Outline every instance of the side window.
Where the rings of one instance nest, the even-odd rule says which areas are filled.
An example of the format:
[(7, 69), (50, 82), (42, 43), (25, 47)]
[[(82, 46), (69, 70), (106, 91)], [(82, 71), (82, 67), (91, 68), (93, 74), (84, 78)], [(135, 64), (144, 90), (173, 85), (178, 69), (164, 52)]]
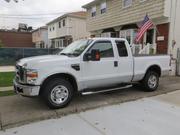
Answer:
[(101, 58), (115, 57), (114, 56), (112, 45), (110, 41), (99, 41), (97, 42), (92, 46), (88, 52), (91, 52), (91, 50), (96, 49), (100, 51)]
[(93, 8), (92, 6), (91, 12), (91, 16), (94, 17), (96, 16), (96, 6), (94, 6)]
[(120, 57), (127, 57), (128, 55), (127, 49), (124, 41), (116, 41), (116, 43), (118, 51)]

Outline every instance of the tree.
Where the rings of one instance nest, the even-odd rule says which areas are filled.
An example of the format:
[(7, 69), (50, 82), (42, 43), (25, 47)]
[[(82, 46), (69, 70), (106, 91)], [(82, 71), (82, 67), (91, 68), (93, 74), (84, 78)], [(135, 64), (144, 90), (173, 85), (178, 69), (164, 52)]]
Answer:
[(4, 47), (3, 46), (3, 44), (1, 40), (0, 41), (0, 48)]

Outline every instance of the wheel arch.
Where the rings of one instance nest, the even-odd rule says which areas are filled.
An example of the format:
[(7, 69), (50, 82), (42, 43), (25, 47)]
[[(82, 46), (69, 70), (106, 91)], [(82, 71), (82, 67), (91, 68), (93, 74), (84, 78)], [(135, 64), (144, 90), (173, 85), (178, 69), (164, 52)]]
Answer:
[(152, 71), (156, 72), (159, 76), (160, 78), (161, 74), (161, 67), (158, 65), (150, 65), (152, 66), (148, 67), (145, 73), (145, 75), (149, 72), (147, 71)]
[(41, 85), (41, 86), (40, 90), (39, 95), (41, 95), (43, 91), (43, 89), (50, 80), (57, 78), (62, 78), (67, 80), (71, 83), (73, 88), (74, 88), (75, 92), (79, 91), (78, 90), (78, 86), (76, 78), (71, 74), (67, 73), (55, 73), (57, 74), (53, 74), (45, 78)]

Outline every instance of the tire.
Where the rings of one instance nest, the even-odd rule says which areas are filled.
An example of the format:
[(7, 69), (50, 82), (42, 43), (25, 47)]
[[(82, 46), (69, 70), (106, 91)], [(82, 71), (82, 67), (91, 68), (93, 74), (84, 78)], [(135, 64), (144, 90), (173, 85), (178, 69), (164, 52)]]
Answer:
[(142, 82), (143, 85), (145, 89), (145, 91), (150, 92), (156, 91), (159, 85), (159, 75), (157, 73), (152, 71), (148, 71), (145, 76)]
[(67, 80), (60, 78), (56, 78), (54, 79), (49, 81), (44, 88), (43, 91), (42, 95), (45, 102), (48, 106), (49, 107), (52, 109), (57, 109), (66, 107), (68, 105), (72, 99), (73, 95), (73, 90), (74, 92), (72, 85)]

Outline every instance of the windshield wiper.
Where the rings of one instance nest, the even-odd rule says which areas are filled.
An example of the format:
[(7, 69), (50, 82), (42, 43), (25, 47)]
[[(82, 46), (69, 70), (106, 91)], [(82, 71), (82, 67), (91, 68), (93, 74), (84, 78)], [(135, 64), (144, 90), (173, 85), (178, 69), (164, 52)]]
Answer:
[(60, 53), (60, 55), (63, 55), (68, 56), (68, 54), (66, 53)]

